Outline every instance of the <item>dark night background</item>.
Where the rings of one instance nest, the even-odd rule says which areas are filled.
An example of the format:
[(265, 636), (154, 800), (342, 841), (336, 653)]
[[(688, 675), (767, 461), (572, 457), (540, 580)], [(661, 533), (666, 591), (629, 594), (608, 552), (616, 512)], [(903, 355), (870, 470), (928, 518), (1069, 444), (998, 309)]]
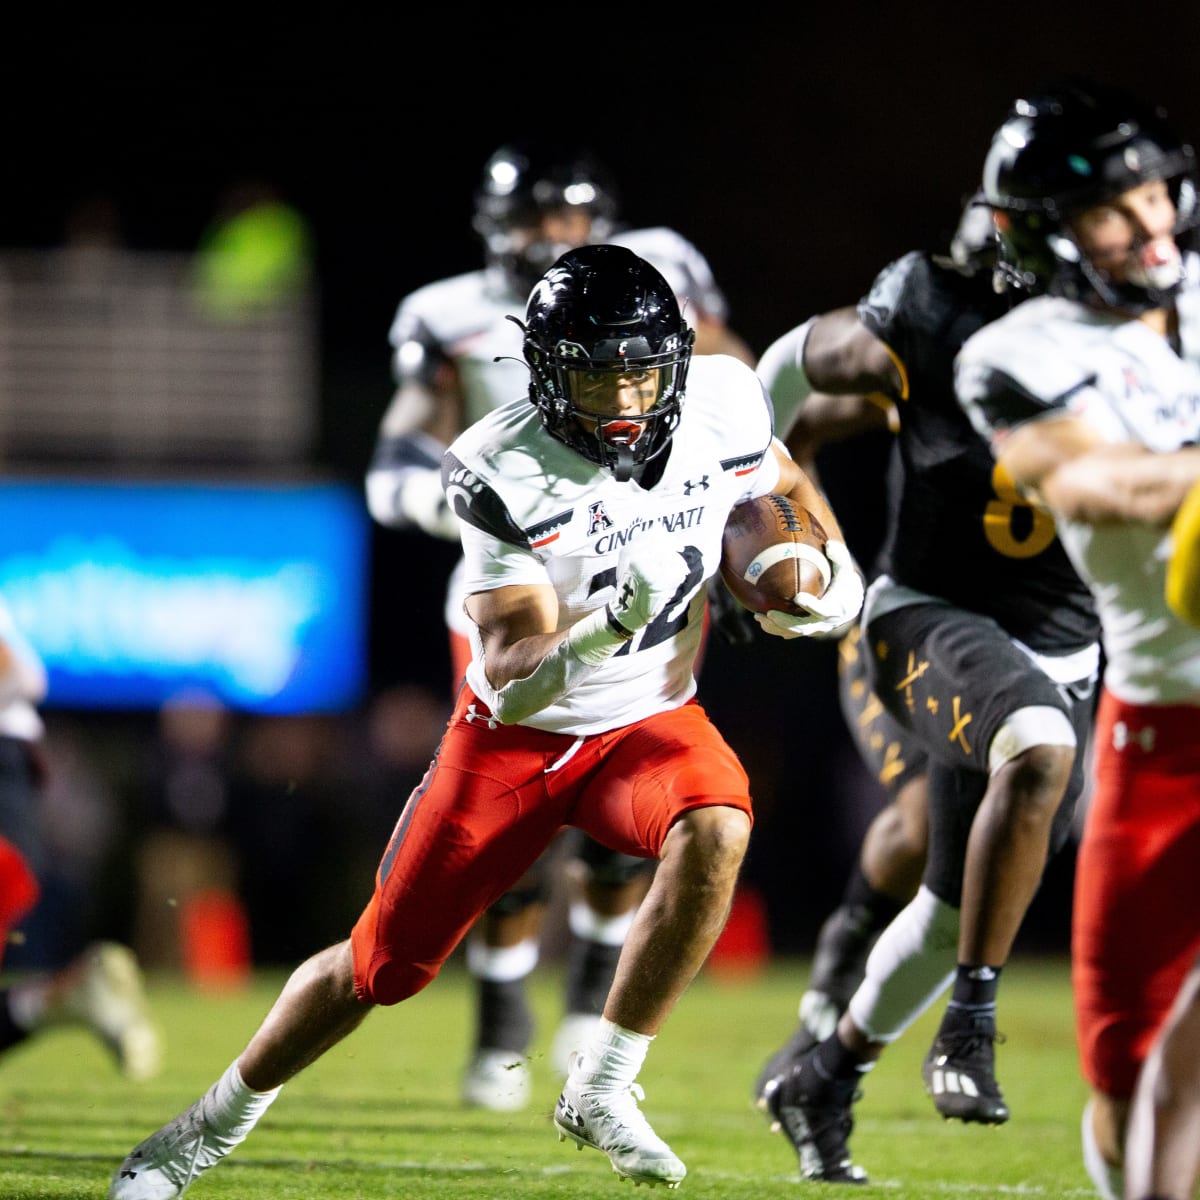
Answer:
[[(755, 6), (712, 21), (694, 10), (613, 4), (540, 11), (512, 4), (469, 13), (304, 19), (287, 12), (270, 29), (218, 24), (217, 18), (154, 24), (77, 19), (57, 30), (8, 34), (0, 92), (5, 111), (5, 193), (0, 205), (0, 247), (54, 246), (74, 205), (95, 194), (115, 200), (126, 245), (150, 249), (193, 248), (226, 185), (251, 176), (271, 180), (310, 221), (316, 237), (322, 320), (322, 436), (316, 469), (359, 481), (390, 390), (387, 332), (397, 301), (414, 286), (480, 265), (480, 248), (470, 229), (471, 195), (484, 159), (503, 139), (537, 130), (591, 144), (619, 180), (626, 223), (673, 225), (703, 249), (730, 301), (731, 323), (757, 351), (811, 313), (858, 299), (882, 265), (916, 245), (944, 245), (978, 174), (991, 134), (1016, 96), (1057, 73), (1078, 72), (1121, 83), (1165, 105), (1181, 131), (1200, 139), (1200, 18), (1194, 3), (848, 3)], [(877, 795), (857, 764), (836, 708), (833, 646), (786, 643), (737, 651), (714, 643), (700, 686), (704, 702), (765, 786), (748, 873), (784, 918), (783, 949), (803, 946), (834, 899)], [(442, 688), (446, 664), (440, 613), (442, 583), (454, 552), (421, 539), (376, 531), (373, 673), (377, 686), (412, 678)], [(875, 544), (881, 446), (830, 451), (821, 471), (860, 558)], [(1063, 933), (1063, 879), (1037, 907), (1027, 935)]]

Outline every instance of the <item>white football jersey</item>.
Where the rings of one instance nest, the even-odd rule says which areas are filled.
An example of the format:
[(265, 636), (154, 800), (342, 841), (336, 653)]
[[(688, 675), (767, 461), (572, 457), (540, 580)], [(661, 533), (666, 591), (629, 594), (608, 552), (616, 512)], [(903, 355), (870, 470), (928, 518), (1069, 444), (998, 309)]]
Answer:
[[(528, 395), (529, 375), (522, 353), (523, 334), (509, 316), (524, 318), (527, 297), (510, 291), (501, 273), (483, 268), (422, 286), (401, 301), (388, 335), (395, 353), (410, 339), (440, 348), (458, 367), (465, 398), (464, 426), (472, 424), (497, 407)], [(676, 231), (664, 226), (615, 232), (609, 240), (630, 249), (661, 272), (677, 298), (685, 321), (693, 324), (696, 313), (725, 320), (728, 305), (715, 280), (710, 266), (698, 248)], [(461, 562), (453, 571), (448, 584), (444, 613), (447, 626), (461, 633), (469, 632), (462, 613)]]
[[(1200, 263), (1189, 255), (1185, 287), (1177, 298), (1181, 353), (1145, 324), (1057, 297), (1034, 297), (978, 332), (966, 342), (956, 362), (957, 395), (977, 429), (998, 449), (1007, 431), (1029, 421), (1053, 420), (1064, 413), (1087, 421), (1109, 442), (1138, 441), (1156, 451), (1170, 451), (1200, 441)], [(1165, 566), (1170, 547), (1169, 532), (1134, 523), (1090, 524), (1056, 516), (1060, 540), (1097, 599), (1106, 655), (1105, 684), (1118, 698), (1133, 704), (1200, 702), (1200, 633), (1179, 621), (1165, 605)]]
[[(464, 595), (509, 585), (553, 585), (559, 600), (558, 629), (564, 629), (613, 598), (623, 548), (652, 535), (685, 556), (691, 570), (676, 600), (569, 694), (523, 723), (537, 728), (575, 735), (599, 733), (683, 704), (696, 693), (693, 666), (700, 646), (707, 580), (718, 571), (724, 525), (730, 509), (740, 501), (772, 491), (778, 482), (778, 464), (771, 452), (772, 424), (768, 400), (753, 370), (730, 356), (693, 357), (680, 416), (661, 478), (648, 489), (633, 481), (623, 483), (547, 433), (536, 408), (524, 397), (491, 413), (456, 439), (446, 454), (442, 475), (449, 501), (460, 519), (464, 552)], [(466, 680), (478, 692), (483, 690), (481, 643), (471, 624), (473, 656)]]

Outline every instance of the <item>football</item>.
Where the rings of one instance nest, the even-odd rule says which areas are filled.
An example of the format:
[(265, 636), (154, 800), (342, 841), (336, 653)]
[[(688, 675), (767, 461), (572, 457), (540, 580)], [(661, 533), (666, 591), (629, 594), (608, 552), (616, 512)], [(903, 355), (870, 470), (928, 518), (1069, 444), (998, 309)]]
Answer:
[(829, 584), (831, 569), (823, 551), (828, 536), (814, 514), (782, 495), (768, 494), (733, 507), (725, 526), (720, 573), (725, 586), (742, 606), (754, 612), (782, 611), (801, 616), (805, 611), (793, 603), (793, 597), (800, 591), (819, 597)]

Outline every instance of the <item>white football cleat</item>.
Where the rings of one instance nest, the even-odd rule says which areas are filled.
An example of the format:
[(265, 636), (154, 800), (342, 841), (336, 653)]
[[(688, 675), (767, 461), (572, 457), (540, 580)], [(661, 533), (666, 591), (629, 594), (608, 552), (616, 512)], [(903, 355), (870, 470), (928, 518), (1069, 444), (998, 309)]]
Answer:
[(145, 1080), (157, 1075), (162, 1066), (162, 1040), (160, 1032), (150, 1013), (139, 967), (131, 950), (115, 942), (98, 942), (88, 947), (68, 986), (50, 1000), (46, 1015), (48, 1023), (78, 1023), (89, 1027), (112, 1052), (121, 1071), (130, 1079)]
[(549, 1063), (556, 1074), (565, 1076), (570, 1071), (570, 1057), (572, 1052), (582, 1050), (601, 1020), (601, 1016), (579, 1012), (565, 1014), (555, 1034), (549, 1053)]
[[(622, 1178), (632, 1180), (635, 1184), (664, 1185), (669, 1189), (677, 1188), (686, 1175), (686, 1167), (670, 1148), (653, 1130), (637, 1104), (645, 1095), (640, 1085), (634, 1084), (622, 1091), (596, 1091), (583, 1088), (569, 1075), (556, 1105), (554, 1120), (560, 1142), (570, 1138), (581, 1151), (585, 1146), (597, 1149), (608, 1157), (615, 1172)], [(579, 1055), (572, 1055), (572, 1067)]]
[(205, 1123), (203, 1098), (132, 1150), (113, 1177), (108, 1194), (110, 1200), (170, 1200), (181, 1195), (199, 1175), (219, 1161), (242, 1141), (248, 1131), (219, 1136)]
[(527, 1107), (531, 1099), (532, 1083), (529, 1067), (523, 1056), (517, 1052), (491, 1049), (485, 1049), (477, 1052), (468, 1065), (463, 1079), (462, 1098), (465, 1104), (500, 1112), (518, 1111)]

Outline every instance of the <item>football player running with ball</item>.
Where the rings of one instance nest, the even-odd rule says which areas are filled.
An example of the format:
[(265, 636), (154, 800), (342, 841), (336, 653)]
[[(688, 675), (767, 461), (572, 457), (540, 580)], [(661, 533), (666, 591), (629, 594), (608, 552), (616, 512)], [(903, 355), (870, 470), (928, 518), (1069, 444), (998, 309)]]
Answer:
[[(626, 248), (602, 244), (567, 252), (547, 271), (530, 295), (523, 328), (530, 395), (493, 411), (455, 440), (445, 455), (443, 475), (450, 504), (461, 523), (473, 656), (448, 728), (427, 776), (408, 799), (380, 863), (374, 894), (348, 937), (299, 966), (248, 1046), (201, 1099), (133, 1150), (112, 1178), (111, 1200), (158, 1200), (176, 1195), (242, 1141), (286, 1081), (357, 1027), (374, 1006), (398, 1004), (427, 986), (482, 911), (532, 864), (563, 826), (571, 825), (628, 854), (658, 860), (657, 871), (624, 944), (601, 1021), (572, 1060), (553, 1118), (561, 1138), (604, 1152), (621, 1178), (676, 1187), (687, 1169), (640, 1112), (638, 1076), (651, 1044), (711, 949), (726, 919), (753, 822), (746, 772), (695, 699), (694, 663), (701, 638), (706, 583), (719, 569), (724, 524), (734, 504), (770, 492), (785, 494), (814, 513), (835, 541), (843, 535), (826, 501), (773, 436), (771, 410), (751, 368), (728, 356), (691, 357), (693, 336), (663, 275)], [(853, 619), (862, 604), (862, 581), (853, 565), (838, 555), (819, 615), (788, 618), (794, 633), (820, 633)]]
[[(604, 165), (587, 148), (526, 139), (501, 145), (486, 162), (474, 199), (474, 227), (484, 246), (485, 266), (422, 286), (402, 299), (390, 329), (396, 392), (383, 419), (365, 483), (370, 514), (382, 525), (457, 542), (460, 522), (448, 505), (440, 483), (441, 456), (449, 442), (471, 423), (522, 394), (527, 386), (519, 330), (508, 315), (520, 310), (539, 277), (562, 253), (587, 243), (606, 242), (627, 246), (662, 273), (696, 330), (696, 354), (727, 353), (752, 364), (752, 353), (726, 323), (727, 302), (700, 250), (676, 231), (665, 227), (620, 228), (617, 188)], [(555, 863), (565, 857), (570, 885), (564, 979), (565, 1012), (550, 1047), (550, 1065), (564, 1070), (568, 1054), (590, 1030), (603, 1007), (621, 945), (648, 885), (653, 862), (618, 853), (570, 830), (566, 843), (547, 853), (485, 913), (466, 940), (466, 966), (476, 985), (475, 1041), (461, 1083), (465, 1103), (499, 1111), (519, 1110), (528, 1104), (533, 1080), (527, 1061), (536, 1028), (525, 982), (537, 964)], [(463, 609), (463, 560), (450, 574), (444, 610), (455, 689), (470, 660), (470, 622)], [(709, 596), (720, 601), (724, 589), (714, 588)]]
[(1072, 938), (1073, 989), (1082, 1071), (1092, 1090), (1082, 1127), (1085, 1162), (1101, 1196), (1138, 1200), (1191, 1198), (1200, 1172), (1200, 1078), (1196, 1066), (1196, 976), (1188, 977), (1200, 949), (1200, 638), (1181, 596), (1178, 614), (1167, 602), (1173, 521), (1181, 541), (1173, 567), (1187, 573), (1188, 498), (1200, 473), (1200, 261), (1176, 240), (1198, 224), (1196, 154), (1172, 129), (1162, 112), (1117, 89), (1078, 80), (1050, 85), (1016, 104), (993, 138), (983, 182), (996, 216), (1002, 265), (1017, 280), (1035, 280), (1045, 292), (967, 340), (957, 364), (958, 397), (1014, 483), (1054, 515), (1064, 546), (1096, 595), (1107, 661), (1095, 732), (1095, 786), (1084, 824), (1076, 867)]

